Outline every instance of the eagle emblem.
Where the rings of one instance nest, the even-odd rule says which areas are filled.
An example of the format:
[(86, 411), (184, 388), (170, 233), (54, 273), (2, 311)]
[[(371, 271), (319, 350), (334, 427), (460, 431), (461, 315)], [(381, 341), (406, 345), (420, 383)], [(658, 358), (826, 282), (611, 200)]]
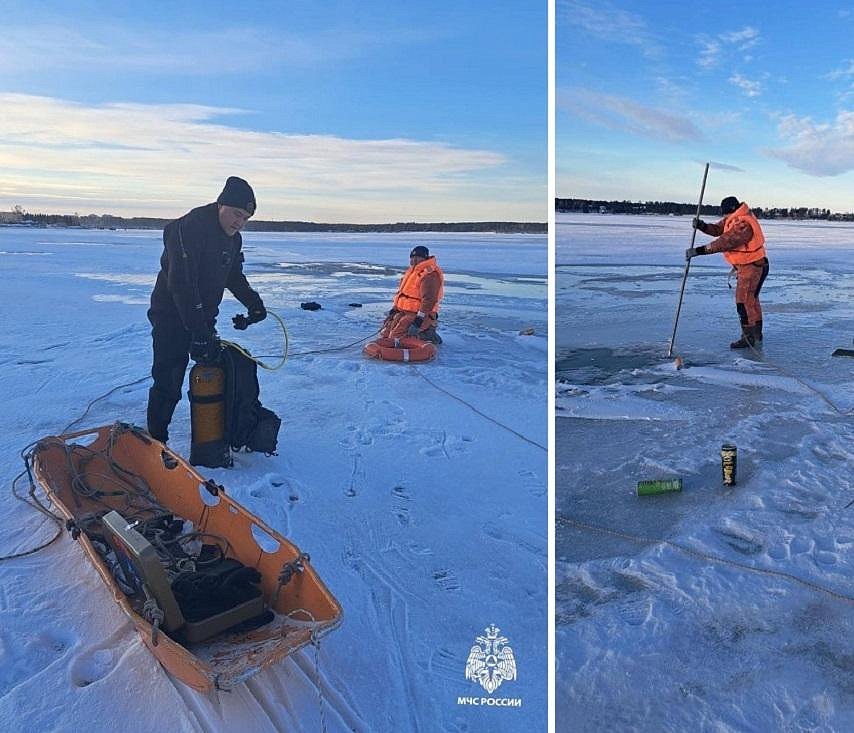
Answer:
[(487, 635), (476, 637), (476, 643), (472, 646), (467, 660), (465, 672), (466, 679), (478, 682), (491, 695), (505, 680), (515, 680), (517, 675), (515, 659), (507, 638), (499, 635), (500, 629), (492, 624), (485, 629)]

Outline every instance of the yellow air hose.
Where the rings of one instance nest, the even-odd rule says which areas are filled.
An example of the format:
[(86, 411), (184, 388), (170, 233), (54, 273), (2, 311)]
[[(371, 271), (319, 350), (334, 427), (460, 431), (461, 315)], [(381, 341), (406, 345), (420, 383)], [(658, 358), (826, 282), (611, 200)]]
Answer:
[(273, 367), (252, 356), (249, 352), (239, 345), (233, 342), (221, 338), (221, 343), (230, 346), (245, 356), (253, 361), (259, 366), (268, 370), (275, 371), (283, 367), (287, 360), (289, 343), (288, 334), (284, 321), (279, 315), (272, 311), (268, 310), (268, 315), (272, 316), (278, 321), (283, 333), (283, 347), (284, 345), (283, 355), (280, 362)]

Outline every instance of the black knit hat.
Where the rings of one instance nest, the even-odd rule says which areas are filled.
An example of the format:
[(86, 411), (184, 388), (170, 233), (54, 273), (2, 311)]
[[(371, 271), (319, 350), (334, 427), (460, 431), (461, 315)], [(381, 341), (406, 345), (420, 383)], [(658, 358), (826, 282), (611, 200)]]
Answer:
[(414, 247), (410, 253), (410, 257), (416, 256), (426, 258), (430, 257), (428, 248), (422, 245)]
[(722, 200), (720, 206), (722, 215), (726, 216), (736, 211), (739, 207), (741, 205), (738, 198), (733, 196), (728, 196)]
[(243, 179), (235, 176), (230, 176), (226, 181), (225, 186), (217, 199), (217, 203), (219, 204), (241, 208), (249, 212), (250, 214), (254, 214), (256, 206), (255, 196), (252, 187)]

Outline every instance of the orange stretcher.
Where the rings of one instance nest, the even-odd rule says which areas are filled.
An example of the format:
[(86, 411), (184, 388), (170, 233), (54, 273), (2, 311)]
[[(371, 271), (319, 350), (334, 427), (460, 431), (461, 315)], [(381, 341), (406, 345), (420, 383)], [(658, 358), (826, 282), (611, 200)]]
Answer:
[[(342, 609), (301, 550), (227, 495), (224, 488), (201, 476), (187, 461), (141, 429), (124, 423), (39, 440), (31, 454), (34, 477), (66, 518), (67, 525), (122, 610), (129, 617), (147, 647), (169, 673), (196, 690), (229, 689), (341, 625)], [(107, 562), (89, 538), (88, 529), (101, 530), (102, 518), (113, 510), (123, 517), (152, 515), (151, 498), (162, 508), (191, 523), (198, 531), (227, 539), (225, 555), (259, 572), (263, 603), (273, 620), (248, 632), (223, 632), (197, 643), (181, 642), (145, 617), (141, 599), (129, 596), (121, 588)]]

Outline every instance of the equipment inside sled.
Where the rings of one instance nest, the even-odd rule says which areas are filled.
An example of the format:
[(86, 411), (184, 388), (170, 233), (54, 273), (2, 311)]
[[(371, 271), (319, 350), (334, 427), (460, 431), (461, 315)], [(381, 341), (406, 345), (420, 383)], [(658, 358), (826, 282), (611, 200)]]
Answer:
[(226, 494), (225, 488), (203, 478), (180, 456), (133, 425), (118, 423), (94, 429), (39, 440), (27, 458), (33, 475), (67, 520), (66, 526), (91, 561), (122, 611), (130, 618), (146, 646), (171, 674), (197, 690), (228, 689), (340, 625), (342, 609), (314, 570), (307, 555)]

